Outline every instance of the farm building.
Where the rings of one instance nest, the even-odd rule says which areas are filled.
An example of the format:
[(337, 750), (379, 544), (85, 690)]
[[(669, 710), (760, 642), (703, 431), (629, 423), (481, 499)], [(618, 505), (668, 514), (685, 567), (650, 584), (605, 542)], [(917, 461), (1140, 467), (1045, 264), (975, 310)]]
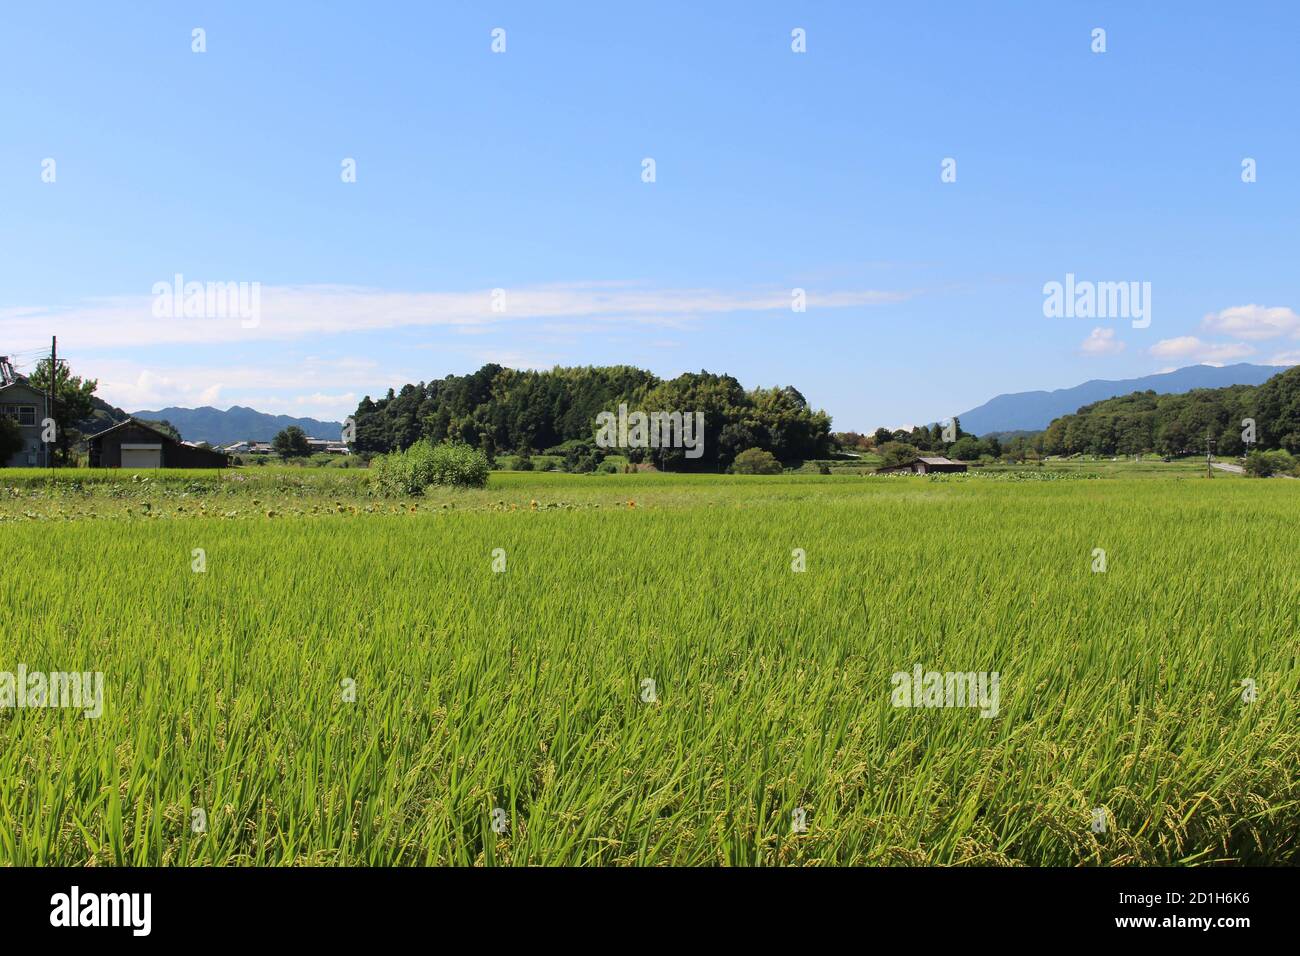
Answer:
[(967, 471), (967, 464), (951, 460), (944, 457), (919, 457), (910, 463), (878, 468), (876, 474), (901, 473), (914, 473), (918, 474), (937, 473), (961, 473)]
[(45, 466), (48, 462), (47, 457), (48, 451), (41, 440), (41, 422), (48, 417), (47, 396), (30, 385), (27, 379), (15, 372), (7, 356), (0, 356), (0, 414), (14, 420), (18, 425), (24, 441), (23, 447), (7, 461), (0, 461), (0, 467)]
[(230, 463), (226, 454), (175, 440), (166, 434), (140, 421), (129, 419), (91, 437), (89, 441), (89, 463), (91, 467), (144, 469), (161, 468), (224, 468)]
[(238, 441), (217, 447), (219, 450), (228, 454), (273, 454), (273, 448), (270, 442), (254, 441)]
[[(235, 455), (254, 454), (264, 454), (268, 455), (276, 453), (272, 442), (249, 440), (230, 443), (218, 447), (220, 451)], [(340, 440), (319, 439), (308, 437), (306, 442), (312, 454), (323, 453), (345, 455), (351, 454), (351, 450), (348, 445)]]

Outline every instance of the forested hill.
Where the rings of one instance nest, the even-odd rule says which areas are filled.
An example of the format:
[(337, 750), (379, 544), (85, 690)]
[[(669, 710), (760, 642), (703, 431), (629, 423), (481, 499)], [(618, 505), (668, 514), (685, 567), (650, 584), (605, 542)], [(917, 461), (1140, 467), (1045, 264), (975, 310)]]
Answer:
[(1251, 419), (1255, 424), (1255, 448), (1263, 450), (1281, 449), (1300, 454), (1300, 365), (1276, 375), (1259, 386), (1239, 385), (1216, 389), (1199, 389), (1180, 394), (1158, 394), (1153, 391), (1137, 392), (1083, 406), (1075, 413), (1054, 419), (1041, 437), (1042, 451), (1048, 454), (1135, 454), (1150, 451), (1173, 454), (1205, 450), (1207, 433), (1213, 438), (1216, 454), (1237, 455), (1245, 451), (1242, 420)]
[(668, 454), (664, 463), (671, 467), (712, 469), (728, 465), (741, 450), (762, 447), (784, 462), (826, 456), (830, 449), (830, 417), (823, 411), (814, 411), (794, 387), (744, 389), (734, 377), (701, 371), (663, 380), (648, 371), (628, 366), (555, 368), (548, 371), (518, 371), (490, 363), (472, 374), (405, 386), (376, 401), (364, 398), (355, 414), (357, 450), (378, 453), (409, 446), (422, 437), (438, 442), (448, 438), (464, 441), (493, 453), (506, 451), (538, 453), (569, 443), (593, 443), (598, 413), (617, 413), (621, 402), (631, 411), (704, 412), (704, 452), (702, 458), (687, 460), (680, 450)]

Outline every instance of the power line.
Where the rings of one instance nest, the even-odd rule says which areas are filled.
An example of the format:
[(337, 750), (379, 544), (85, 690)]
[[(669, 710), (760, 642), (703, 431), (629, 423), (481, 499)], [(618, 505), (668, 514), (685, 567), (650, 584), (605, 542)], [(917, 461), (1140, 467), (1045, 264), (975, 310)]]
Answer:
[(10, 351), (6, 353), (11, 357), (20, 357), (26, 359), (38, 357), (44, 357), (48, 355), (48, 349), (30, 349), (22, 350)]
[(42, 358), (47, 357), (47, 353), (8, 353), (7, 356), (15, 365), (27, 365), (40, 360)]

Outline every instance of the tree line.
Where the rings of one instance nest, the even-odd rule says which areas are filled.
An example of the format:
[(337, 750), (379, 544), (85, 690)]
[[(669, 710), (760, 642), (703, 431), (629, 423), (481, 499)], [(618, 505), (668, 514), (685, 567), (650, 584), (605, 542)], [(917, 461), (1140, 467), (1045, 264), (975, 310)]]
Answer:
[(1300, 453), (1300, 365), (1278, 374), (1258, 386), (1237, 385), (1218, 389), (1200, 389), (1180, 394), (1158, 394), (1150, 390), (1112, 398), (1081, 407), (1076, 413), (1054, 419), (1036, 442), (1044, 454), (1136, 455), (1151, 452), (1172, 456), (1205, 451), (1208, 435), (1217, 454), (1235, 456), (1247, 452), (1247, 439), (1253, 438), (1252, 448)]
[[(812, 408), (793, 386), (745, 389), (733, 376), (702, 371), (666, 380), (632, 366), (558, 367), (546, 371), (516, 370), (489, 363), (474, 373), (406, 385), (375, 401), (366, 395), (355, 412), (355, 450), (363, 454), (383, 454), (408, 448), (420, 440), (463, 442), (483, 451), (491, 459), (498, 453), (563, 455), (575, 470), (593, 470), (607, 453), (625, 454), (633, 462), (645, 460), (669, 470), (717, 470), (731, 466), (743, 450), (758, 448), (787, 463), (829, 456), (831, 450), (830, 415)], [(596, 444), (597, 415), (617, 411), (620, 404), (644, 412), (701, 412), (704, 417), (703, 455), (689, 459), (682, 448), (601, 448)]]

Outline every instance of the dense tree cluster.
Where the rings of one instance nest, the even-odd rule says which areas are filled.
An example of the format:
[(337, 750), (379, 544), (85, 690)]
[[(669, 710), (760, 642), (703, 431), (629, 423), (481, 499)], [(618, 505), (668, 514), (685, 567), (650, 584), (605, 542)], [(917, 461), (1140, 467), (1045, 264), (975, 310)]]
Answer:
[(701, 371), (663, 380), (647, 371), (628, 366), (556, 368), (548, 371), (517, 371), (490, 363), (472, 374), (405, 386), (376, 401), (367, 396), (355, 412), (355, 449), (366, 454), (405, 449), (423, 438), (436, 444), (446, 440), (465, 442), (491, 456), (507, 451), (526, 455), (553, 450), (573, 459), (575, 471), (595, 468), (605, 450), (596, 448), (597, 414), (616, 411), (622, 402), (631, 410), (704, 413), (704, 452), (700, 458), (688, 459), (682, 449), (648, 450), (628, 457), (645, 459), (670, 470), (716, 470), (729, 466), (743, 449), (761, 448), (785, 463), (828, 456), (830, 449), (830, 418), (825, 412), (813, 410), (794, 387), (744, 389), (734, 377)]
[(853, 431), (835, 432), (830, 435), (834, 446), (847, 451), (867, 451), (876, 447), (875, 437), (871, 435), (866, 435)]
[(277, 433), (272, 442), (273, 449), (282, 459), (301, 458), (309, 457), (312, 452), (307, 436), (299, 426), (289, 426)]
[(1246, 452), (1243, 420), (1255, 422), (1255, 447), (1262, 449), (1283, 449), (1294, 454), (1300, 451), (1300, 365), (1279, 374), (1257, 387), (1241, 385), (1218, 389), (1201, 389), (1181, 394), (1158, 394), (1150, 390), (1113, 398), (1082, 407), (1077, 412), (1054, 420), (1041, 436), (1041, 450), (1047, 454), (1135, 455), (1152, 451), (1173, 456), (1205, 450), (1207, 434), (1214, 443), (1216, 454), (1237, 456)]

